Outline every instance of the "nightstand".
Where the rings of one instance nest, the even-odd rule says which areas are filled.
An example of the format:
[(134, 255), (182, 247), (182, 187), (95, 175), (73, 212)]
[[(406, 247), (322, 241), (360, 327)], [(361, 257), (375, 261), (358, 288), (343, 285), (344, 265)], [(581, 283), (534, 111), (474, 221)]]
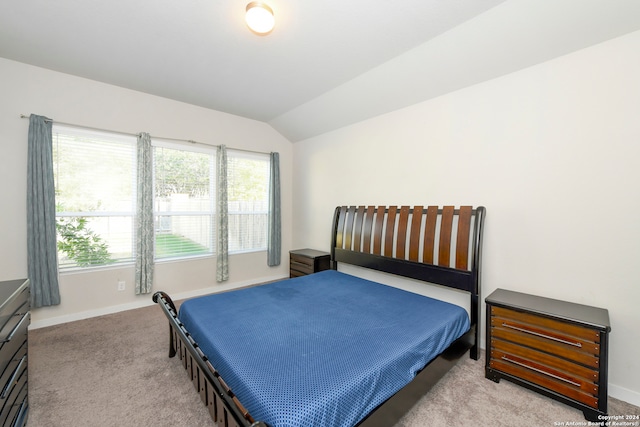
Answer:
[(498, 289), (485, 299), (487, 305), (486, 316), (486, 345), (487, 351), (485, 377), (497, 382), (503, 378), (583, 411), (585, 418), (590, 421), (599, 422), (607, 413), (608, 357), (608, 337), (611, 330), (608, 311), (604, 309), (500, 289)]
[(290, 276), (291, 278), (305, 275), (329, 269), (330, 267), (330, 253), (321, 251), (305, 248), (307, 249), (299, 249), (290, 251)]

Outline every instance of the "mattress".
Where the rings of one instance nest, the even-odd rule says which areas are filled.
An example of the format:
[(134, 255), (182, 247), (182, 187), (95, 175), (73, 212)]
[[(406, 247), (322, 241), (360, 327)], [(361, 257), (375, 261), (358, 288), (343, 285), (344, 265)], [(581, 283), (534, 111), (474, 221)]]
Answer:
[(179, 317), (205, 354), (253, 417), (275, 427), (303, 427), (316, 426), (339, 427), (353, 426), (414, 378), (417, 372), (469, 329), (469, 320), (466, 310), (458, 306), (339, 272), (331, 270), (245, 289), (201, 297), (186, 301), (180, 306)]

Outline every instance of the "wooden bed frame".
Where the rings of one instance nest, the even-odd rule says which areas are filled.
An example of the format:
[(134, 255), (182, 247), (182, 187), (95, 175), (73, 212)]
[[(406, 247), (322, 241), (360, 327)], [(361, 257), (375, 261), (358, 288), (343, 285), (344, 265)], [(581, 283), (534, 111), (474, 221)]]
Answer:
[[(350, 264), (468, 292), (470, 299), (470, 330), (429, 363), (412, 381), (358, 423), (358, 427), (392, 426), (405, 415), (430, 388), (468, 351), (474, 360), (479, 359), (481, 295), (481, 251), (485, 207), (462, 206), (457, 209), (452, 206), (443, 207), (375, 206), (342, 206), (335, 209), (331, 246), (331, 267), (337, 269), (339, 263)], [(198, 344), (178, 319), (176, 305), (166, 293), (160, 291), (153, 294), (153, 301), (161, 306), (169, 321), (169, 358), (177, 354), (216, 425), (220, 427), (269, 427), (265, 422), (254, 420), (200, 349)]]

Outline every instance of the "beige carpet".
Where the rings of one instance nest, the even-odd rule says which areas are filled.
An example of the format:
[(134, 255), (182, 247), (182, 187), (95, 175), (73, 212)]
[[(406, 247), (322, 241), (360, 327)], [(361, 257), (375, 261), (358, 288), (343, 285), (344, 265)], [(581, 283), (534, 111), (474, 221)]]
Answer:
[[(154, 306), (110, 315), (29, 331), (29, 394), (30, 404), (29, 427), (137, 426), (174, 427), (214, 426), (212, 421), (177, 358), (168, 359), (168, 326), (160, 307)], [(585, 422), (581, 412), (504, 381), (498, 384), (484, 378), (484, 362), (464, 357), (395, 427), (452, 426), (552, 426), (570, 422)], [(640, 415), (640, 408), (615, 399), (609, 398), (609, 414)]]

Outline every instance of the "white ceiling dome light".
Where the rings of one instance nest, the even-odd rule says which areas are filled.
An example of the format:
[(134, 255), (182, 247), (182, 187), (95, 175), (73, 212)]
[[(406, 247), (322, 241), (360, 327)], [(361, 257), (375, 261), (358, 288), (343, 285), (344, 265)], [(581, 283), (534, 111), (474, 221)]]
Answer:
[(273, 11), (268, 5), (262, 2), (255, 1), (249, 3), (246, 8), (246, 14), (245, 19), (248, 26), (252, 31), (260, 35), (264, 35), (270, 33), (274, 26), (275, 21)]

